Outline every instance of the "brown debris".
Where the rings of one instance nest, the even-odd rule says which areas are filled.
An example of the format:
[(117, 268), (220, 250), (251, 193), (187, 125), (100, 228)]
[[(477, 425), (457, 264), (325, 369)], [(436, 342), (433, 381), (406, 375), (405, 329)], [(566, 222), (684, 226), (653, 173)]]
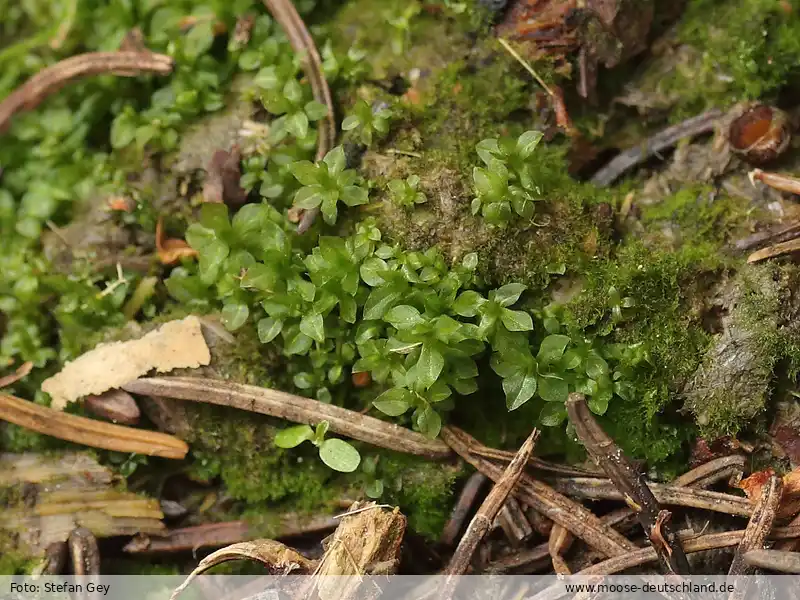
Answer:
[(198, 252), (194, 249), (184, 240), (173, 238), (165, 238), (163, 230), (163, 221), (160, 216), (156, 223), (155, 242), (157, 255), (160, 262), (165, 265), (170, 265), (178, 263), (184, 258), (194, 258), (198, 256)]
[(91, 395), (86, 397), (84, 401), (85, 406), (88, 411), (97, 416), (115, 423), (119, 423), (125, 425), (136, 425), (139, 421), (141, 414), (138, 406), (132, 396), (123, 390), (110, 390), (99, 395)]
[(146, 72), (167, 75), (172, 72), (173, 62), (171, 57), (161, 54), (137, 52), (93, 52), (70, 57), (40, 71), (0, 102), (0, 133), (4, 133), (8, 128), (12, 116), (17, 113), (34, 109), (48, 96), (52, 94), (70, 81), (82, 77), (109, 73), (121, 76), (132, 76)]
[(533, 535), (534, 531), (518, 501), (513, 497), (509, 497), (498, 514), (493, 525), (502, 529), (506, 538), (510, 543), (512, 547), (519, 547)]
[(74, 576), (95, 575), (100, 575), (100, 556), (97, 539), (90, 530), (84, 527), (79, 527), (72, 531), (68, 539), (68, 545), (71, 558), (72, 572)]
[(446, 546), (453, 546), (456, 542), (466, 519), (476, 502), (477, 498), (488, 479), (481, 472), (475, 472), (470, 477), (465, 484), (461, 491), (454, 507), (450, 518), (446, 524), (439, 539), (440, 543)]
[(489, 531), (495, 518), (522, 475), (529, 458), (532, 454), (540, 432), (534, 429), (501, 476), (497, 479), (493, 488), (470, 523), (450, 561), (442, 574), (449, 577), (466, 574), (473, 555), (481, 541)]
[(247, 192), (240, 186), (241, 172), (240, 166), (241, 154), (239, 146), (234, 144), (229, 151), (217, 150), (212, 156), (206, 168), (207, 173), (202, 192), (205, 202), (218, 203), (224, 203), (233, 207), (239, 207), (247, 201)]
[(728, 141), (733, 152), (743, 158), (746, 162), (757, 165), (773, 161), (785, 153), (791, 143), (791, 127), (788, 115), (782, 110), (763, 104), (752, 104), (742, 107), (738, 110), (739, 114), (732, 119), (728, 129)]
[(43, 434), (87, 446), (129, 453), (136, 453), (167, 458), (180, 459), (184, 458), (189, 449), (186, 443), (179, 439), (165, 434), (111, 424), (71, 414), (29, 402), (0, 392), (0, 419)]
[(766, 569), (783, 573), (800, 574), (800, 553), (777, 550), (756, 549), (746, 552), (743, 556), (743, 560), (751, 567)]
[(655, 497), (645, 481), (643, 474), (637, 470), (608, 435), (599, 426), (590, 411), (583, 395), (572, 393), (567, 402), (567, 412), (578, 436), (589, 454), (606, 472), (614, 484), (620, 491), (629, 506), (633, 509), (663, 564), (673, 574), (688, 574), (690, 570), (688, 562), (678, 539), (674, 536), (667, 523), (669, 514), (661, 510)]
[(135, 340), (100, 344), (92, 350), (67, 363), (60, 372), (44, 381), (41, 390), (51, 395), (53, 408), (61, 410), (69, 403), (89, 394), (99, 394), (136, 379), (150, 371), (166, 372), (179, 368), (195, 368), (210, 364), (210, 352), (203, 337), (200, 320), (193, 315), (183, 319), (171, 321)]
[(14, 373), (1, 377), (0, 378), (0, 389), (11, 385), (19, 381), (28, 375), (31, 371), (33, 367), (33, 363), (29, 361), (19, 366)]

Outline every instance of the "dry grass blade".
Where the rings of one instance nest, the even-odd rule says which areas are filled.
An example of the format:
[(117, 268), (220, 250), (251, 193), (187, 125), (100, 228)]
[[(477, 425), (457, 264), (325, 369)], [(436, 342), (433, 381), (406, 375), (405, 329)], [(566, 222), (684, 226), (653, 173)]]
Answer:
[(662, 511), (655, 497), (645, 481), (643, 474), (634, 467), (615, 443), (601, 428), (590, 411), (583, 395), (572, 393), (567, 402), (567, 412), (578, 436), (589, 454), (606, 472), (615, 485), (623, 495), (626, 503), (636, 514), (645, 532), (658, 553), (662, 563), (671, 573), (688, 574), (690, 570), (688, 562), (679, 541), (672, 532), (668, 524), (670, 513)]
[[(587, 509), (558, 493), (547, 485), (524, 474), (513, 494), (522, 502), (538, 511), (556, 523), (561, 525), (606, 556), (618, 556), (635, 549), (634, 545), (623, 536), (604, 523)], [(441, 434), (442, 439), (463, 459), (492, 480), (497, 481), (502, 477), (502, 468), (472, 454), (469, 449), (479, 446), (478, 441), (456, 427), (444, 427)]]
[(161, 433), (142, 430), (97, 421), (45, 407), (0, 392), (0, 419), (46, 435), (88, 446), (128, 453), (136, 453), (167, 458), (183, 459), (188, 451), (188, 445), (178, 438)]
[(211, 554), (202, 560), (181, 585), (175, 589), (171, 596), (171, 600), (177, 597), (199, 575), (217, 565), (234, 560), (250, 560), (258, 562), (267, 567), (271, 574), (277, 575), (293, 573), (298, 574), (306, 574), (312, 571), (315, 564), (287, 546), (272, 540), (258, 540), (251, 542), (245, 542), (234, 544)]
[(214, 379), (185, 377), (157, 377), (138, 379), (122, 386), (127, 392), (228, 406), (276, 417), (298, 423), (314, 425), (324, 420), (328, 421), (331, 431), (387, 449), (436, 459), (445, 458), (451, 454), (449, 448), (440, 440), (432, 440), (418, 433), (387, 422), (336, 406), (275, 390)]
[(800, 553), (777, 550), (758, 549), (749, 551), (743, 554), (743, 560), (749, 565), (753, 567), (766, 569), (783, 573), (800, 574)]
[(77, 55), (61, 61), (40, 71), (4, 99), (0, 105), (0, 133), (5, 132), (13, 115), (21, 111), (34, 109), (47, 97), (59, 89), (69, 81), (82, 77), (109, 73), (124, 76), (131, 76), (145, 72), (167, 75), (172, 72), (173, 60), (170, 56), (146, 52), (95, 52)]
[(536, 428), (526, 440), (484, 501), (468, 527), (449, 563), (443, 572), (444, 575), (451, 576), (461, 575), (467, 572), (471, 559), (480, 542), (489, 531), (494, 520), (512, 490), (519, 480), (529, 459), (532, 454), (540, 432)]
[[(302, 55), (304, 69), (310, 83), (315, 100), (327, 106), (328, 113), (320, 127), (316, 160), (321, 160), (332, 147), (336, 136), (336, 130), (334, 122), (334, 110), (330, 90), (323, 72), (321, 59), (316, 46), (307, 28), (290, 0), (263, 0), (266, 7), (285, 32), (295, 52)], [(298, 232), (303, 233), (311, 227), (319, 211), (318, 208), (305, 212), (299, 223)]]

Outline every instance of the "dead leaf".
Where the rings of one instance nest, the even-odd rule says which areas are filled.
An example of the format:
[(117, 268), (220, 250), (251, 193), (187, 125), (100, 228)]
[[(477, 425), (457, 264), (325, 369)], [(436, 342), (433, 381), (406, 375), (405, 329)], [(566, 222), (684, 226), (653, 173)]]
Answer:
[(29, 374), (33, 366), (32, 362), (29, 361), (24, 363), (16, 369), (15, 373), (1, 377), (0, 378), (0, 388), (7, 387), (20, 380)]
[(188, 243), (183, 240), (174, 238), (164, 238), (162, 219), (159, 217), (156, 226), (156, 248), (158, 257), (160, 262), (165, 265), (175, 264), (183, 258), (193, 258), (198, 256), (198, 252), (194, 249), (190, 247)]
[(754, 503), (761, 497), (761, 492), (762, 488), (774, 474), (774, 470), (770, 468), (763, 471), (756, 472), (741, 481), (737, 487), (743, 490), (748, 499)]
[(250, 560), (258, 562), (267, 567), (272, 575), (306, 574), (312, 571), (315, 563), (307, 559), (294, 550), (276, 541), (263, 539), (250, 542), (242, 542), (228, 546), (217, 551), (204, 558), (179, 587), (175, 589), (171, 596), (171, 600), (173, 600), (199, 575), (213, 567), (222, 563), (235, 560)]
[(100, 394), (110, 389), (119, 387), (145, 374), (154, 369), (158, 372), (167, 372), (177, 368), (195, 368), (210, 364), (210, 352), (203, 337), (200, 320), (193, 315), (181, 320), (171, 321), (137, 340), (101, 344), (73, 361), (67, 363), (59, 373), (42, 383), (42, 389), (52, 397), (52, 407), (61, 410), (69, 403), (89, 394)]
[[(779, 519), (787, 519), (792, 517), (800, 512), (800, 467), (786, 474), (783, 478), (783, 488), (780, 506), (775, 516)], [(761, 496), (762, 488), (774, 474), (773, 469), (768, 469), (753, 474), (749, 477), (741, 481), (738, 487), (744, 490), (745, 494), (752, 503), (756, 503)]]
[(662, 528), (664, 524), (668, 522), (671, 517), (671, 512), (662, 509), (657, 516), (656, 520), (651, 530), (650, 539), (653, 546), (662, 549), (671, 557), (673, 552), (671, 545), (664, 537)]
[(240, 187), (241, 171), (240, 167), (241, 151), (237, 145), (233, 145), (230, 151), (218, 150), (214, 153), (206, 168), (207, 174), (202, 193), (205, 202), (224, 203), (234, 206), (239, 206), (245, 203), (248, 194)]
[(129, 213), (133, 211), (134, 206), (133, 201), (129, 198), (122, 196), (112, 196), (107, 199), (107, 204), (110, 210), (115, 211), (120, 211)]

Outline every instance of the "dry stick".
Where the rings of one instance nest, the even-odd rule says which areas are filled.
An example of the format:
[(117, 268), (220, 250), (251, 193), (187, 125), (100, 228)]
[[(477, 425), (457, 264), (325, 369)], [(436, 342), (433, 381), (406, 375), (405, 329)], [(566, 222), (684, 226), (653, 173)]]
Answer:
[(747, 261), (750, 264), (759, 262), (767, 259), (781, 256), (795, 252), (800, 251), (800, 239), (793, 239), (788, 241), (783, 242), (772, 245), (757, 251), (748, 256)]
[(475, 472), (470, 477), (465, 484), (459, 496), (450, 518), (443, 529), (439, 542), (446, 546), (450, 546), (454, 545), (457, 538), (467, 517), (475, 503), (479, 493), (488, 480), (481, 472)]
[[(604, 473), (598, 469), (597, 471), (592, 471), (588, 469), (555, 464), (532, 456), (527, 466), (538, 470), (545, 471), (567, 476), (588, 477), (604, 477)], [(494, 459), (507, 463), (514, 458), (515, 453), (479, 445), (474, 448), (470, 448), (470, 453), (486, 458)]]
[[(606, 556), (618, 556), (636, 548), (629, 540), (606, 525), (586, 508), (558, 493), (547, 485), (524, 474), (520, 479), (514, 494), (519, 500), (537, 510), (554, 522), (562, 525), (575, 535)], [(442, 439), (468, 463), (494, 481), (498, 481), (502, 476), (503, 469), (470, 453), (469, 449), (478, 445), (478, 441), (456, 427), (444, 427), (441, 433)]]
[[(745, 498), (728, 494), (704, 490), (660, 484), (651, 483), (649, 487), (658, 502), (665, 505), (689, 507), (701, 509), (744, 517), (749, 517), (752, 513), (752, 504)], [(550, 482), (555, 490), (568, 496), (585, 499), (598, 500), (625, 500), (623, 494), (610, 482), (606, 480), (583, 478), (556, 479)]]
[(749, 551), (743, 554), (742, 558), (749, 566), (785, 573), (800, 574), (800, 553), (780, 550), (774, 550), (758, 549)]
[(771, 529), (781, 499), (783, 482), (780, 477), (773, 475), (763, 487), (760, 497), (756, 503), (742, 539), (729, 570), (729, 575), (734, 576), (753, 574), (754, 570), (744, 562), (743, 555), (752, 550), (760, 550), (764, 548), (764, 544)]
[(734, 244), (735, 249), (742, 251), (749, 250), (768, 242), (776, 243), (789, 241), (800, 236), (800, 223), (790, 223), (792, 224), (782, 226), (772, 230), (759, 232), (744, 238), (737, 240)]
[(571, 393), (567, 402), (567, 412), (578, 436), (589, 454), (606, 472), (615, 485), (624, 495), (626, 503), (636, 514), (645, 532), (659, 555), (662, 563), (673, 574), (688, 574), (690, 570), (689, 564), (679, 541), (672, 532), (668, 524), (669, 513), (661, 510), (642, 473), (635, 469), (625, 456), (622, 451), (601, 428), (590, 411), (583, 394)]
[[(332, 147), (336, 136), (332, 98), (328, 84), (323, 74), (322, 63), (318, 50), (307, 28), (290, 0), (263, 0), (266, 7), (285, 32), (294, 51), (302, 56), (304, 71), (309, 80), (315, 100), (325, 105), (328, 110), (324, 125), (320, 127), (316, 157), (317, 161), (321, 160)], [(311, 210), (305, 211), (298, 226), (298, 233), (303, 233), (310, 228), (319, 212), (319, 207)]]
[(627, 171), (643, 162), (647, 159), (674, 145), (683, 138), (711, 132), (714, 128), (717, 121), (722, 115), (722, 111), (715, 108), (707, 112), (665, 129), (638, 145), (619, 154), (593, 176), (590, 181), (600, 186), (608, 186)]
[[(258, 534), (247, 521), (230, 521), (219, 523), (212, 523), (170, 530), (163, 536), (140, 536), (135, 538), (123, 548), (124, 552), (137, 555), (149, 555), (193, 551), (200, 548), (220, 547), (257, 538)], [(339, 521), (333, 517), (317, 517), (309, 522), (289, 524), (284, 528), (282, 523), (280, 530), (273, 537), (277, 539), (336, 529)]]
[[(674, 483), (684, 486), (706, 487), (730, 478), (741, 472), (745, 463), (745, 457), (741, 455), (733, 455), (713, 460), (687, 472), (676, 479)], [(490, 573), (502, 573), (524, 569), (529, 573), (531, 568), (536, 570), (546, 567), (550, 554), (549, 541), (533, 548), (501, 558), (488, 565), (486, 571)], [(613, 511), (600, 518), (605, 525), (625, 529), (627, 523), (634, 515), (631, 509), (625, 507)], [(800, 525), (800, 516), (796, 520), (792, 525)]]
[(133, 393), (228, 406), (304, 424), (314, 425), (327, 420), (331, 431), (390, 450), (436, 459), (444, 458), (451, 455), (450, 449), (442, 441), (429, 439), (421, 434), (384, 421), (342, 408), (280, 391), (208, 378), (178, 377), (140, 378), (122, 386), (126, 391)]
[(753, 185), (755, 185), (755, 181), (759, 181), (777, 190), (788, 192), (793, 194), (800, 195), (800, 179), (792, 176), (775, 173), (764, 172), (760, 169), (754, 169), (747, 175)]
[(169, 56), (147, 52), (96, 52), (77, 55), (59, 62), (37, 73), (3, 100), (0, 104), (0, 133), (6, 132), (12, 116), (17, 112), (34, 109), (47, 97), (71, 80), (87, 76), (110, 73), (122, 76), (132, 76), (144, 72), (151, 72), (164, 75), (172, 73), (173, 61)]
[(511, 492), (524, 472), (525, 466), (534, 449), (536, 441), (539, 436), (539, 431), (535, 428), (520, 448), (517, 454), (505, 470), (492, 489), (471, 521), (449, 563), (442, 573), (448, 577), (461, 575), (466, 573), (473, 555), (479, 544), (491, 528), (493, 522)]
[(35, 404), (4, 393), (0, 393), (0, 419), (46, 435), (88, 446), (128, 453), (136, 453), (175, 459), (183, 459), (188, 451), (188, 446), (184, 441), (166, 434), (116, 425), (86, 418)]

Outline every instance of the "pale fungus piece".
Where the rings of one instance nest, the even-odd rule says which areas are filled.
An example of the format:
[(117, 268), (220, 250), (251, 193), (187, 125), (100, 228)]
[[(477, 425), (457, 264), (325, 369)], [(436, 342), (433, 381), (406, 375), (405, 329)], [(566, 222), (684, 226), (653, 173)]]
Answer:
[(103, 343), (67, 364), (60, 372), (44, 381), (41, 389), (52, 397), (52, 408), (62, 410), (70, 403), (90, 394), (100, 394), (110, 389), (117, 388), (154, 370), (163, 373), (180, 368), (195, 368), (210, 364), (210, 352), (202, 334), (201, 321), (194, 315), (180, 320), (171, 321), (138, 339), (123, 342)]

